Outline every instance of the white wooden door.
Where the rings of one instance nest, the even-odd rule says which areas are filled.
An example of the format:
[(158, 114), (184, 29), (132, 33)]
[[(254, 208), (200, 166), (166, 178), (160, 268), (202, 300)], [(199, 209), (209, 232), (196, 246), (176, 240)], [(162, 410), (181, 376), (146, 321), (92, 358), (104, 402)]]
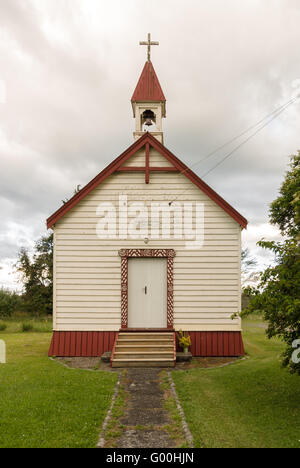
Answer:
[(167, 328), (167, 260), (159, 258), (133, 258), (128, 260), (128, 324), (129, 328)]

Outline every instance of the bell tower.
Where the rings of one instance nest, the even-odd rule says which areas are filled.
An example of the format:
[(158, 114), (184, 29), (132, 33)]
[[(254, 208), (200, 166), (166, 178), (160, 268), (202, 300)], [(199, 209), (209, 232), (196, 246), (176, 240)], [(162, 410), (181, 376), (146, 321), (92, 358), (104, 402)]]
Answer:
[(159, 43), (151, 41), (151, 37), (148, 33), (148, 41), (140, 42), (140, 45), (147, 45), (148, 49), (146, 62), (131, 100), (135, 122), (134, 140), (136, 140), (142, 136), (145, 132), (149, 132), (163, 144), (162, 119), (166, 117), (166, 99), (163, 92), (153, 66), (150, 54), (152, 45), (159, 45)]

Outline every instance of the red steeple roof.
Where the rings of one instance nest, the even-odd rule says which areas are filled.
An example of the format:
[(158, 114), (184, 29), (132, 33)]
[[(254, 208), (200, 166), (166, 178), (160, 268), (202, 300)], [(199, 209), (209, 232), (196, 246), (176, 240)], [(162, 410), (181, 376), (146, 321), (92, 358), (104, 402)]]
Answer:
[(132, 102), (139, 101), (167, 101), (164, 95), (158, 79), (151, 61), (146, 62), (131, 100)]

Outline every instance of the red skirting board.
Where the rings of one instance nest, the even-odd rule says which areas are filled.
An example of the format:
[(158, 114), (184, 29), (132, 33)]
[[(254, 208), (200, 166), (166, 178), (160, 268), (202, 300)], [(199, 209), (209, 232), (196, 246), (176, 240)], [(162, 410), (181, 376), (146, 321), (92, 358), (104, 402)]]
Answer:
[(112, 350), (115, 338), (118, 332), (112, 331), (89, 331), (85, 332), (75, 331), (54, 331), (48, 355), (60, 357), (66, 356), (71, 357), (95, 357), (100, 356), (105, 352)]
[[(112, 351), (115, 338), (118, 332), (114, 331), (90, 331), (86, 332), (74, 331), (54, 331), (49, 351), (49, 356), (68, 357), (95, 357), (100, 356), (105, 352)], [(192, 342), (191, 351), (193, 356), (206, 357), (215, 357), (240, 356), (245, 354), (241, 332), (237, 331), (191, 331), (190, 334)], [(180, 349), (177, 342), (177, 350), (181, 350)]]
[[(242, 337), (242, 333), (239, 331), (192, 331), (188, 332), (191, 338), (192, 346), (191, 344), (190, 350), (193, 356), (206, 357), (220, 357), (243, 356), (245, 353)], [(178, 345), (178, 338), (177, 341), (177, 350), (182, 351)]]

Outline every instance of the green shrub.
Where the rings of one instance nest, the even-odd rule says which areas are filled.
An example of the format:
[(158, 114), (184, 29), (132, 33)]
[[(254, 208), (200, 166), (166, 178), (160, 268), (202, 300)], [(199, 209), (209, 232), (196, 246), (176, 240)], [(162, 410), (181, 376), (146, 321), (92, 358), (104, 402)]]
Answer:
[(5, 323), (1, 323), (0, 321), (0, 331), (5, 331), (7, 329), (7, 325)]
[(16, 293), (8, 290), (2, 289), (0, 289), (0, 316), (3, 317), (9, 317), (14, 313), (18, 311), (21, 306), (22, 298)]
[(31, 323), (25, 322), (23, 324), (22, 322), (21, 328), (22, 332), (28, 332), (33, 330), (33, 325)]

